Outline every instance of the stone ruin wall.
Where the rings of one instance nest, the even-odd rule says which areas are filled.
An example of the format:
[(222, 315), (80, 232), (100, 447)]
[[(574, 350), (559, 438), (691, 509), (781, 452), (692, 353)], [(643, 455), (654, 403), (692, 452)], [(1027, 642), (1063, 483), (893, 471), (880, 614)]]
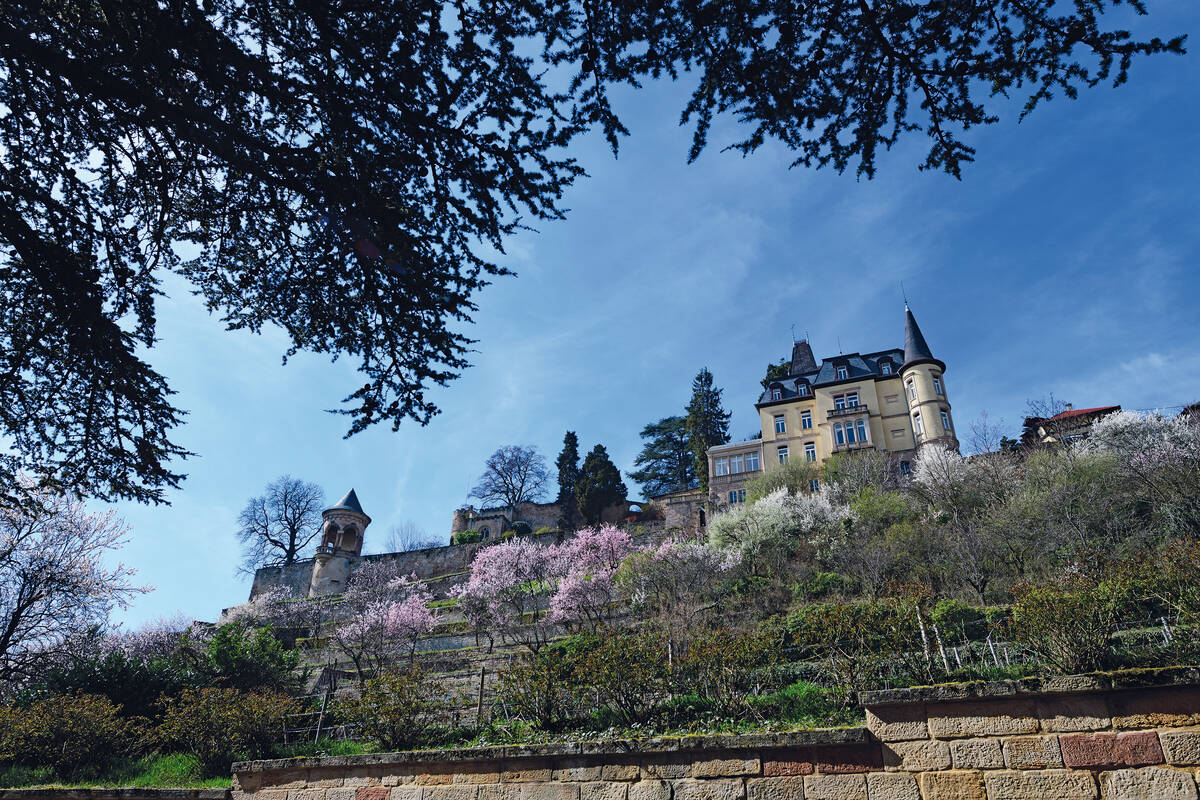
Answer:
[(965, 684), (871, 693), (861, 698), (868, 711), (866, 727), (737, 736), (667, 737), (641, 741), (605, 741), (241, 763), (236, 766), (231, 800), (1197, 800), (1200, 765), (1200, 670), (1154, 671), (1153, 682), (1169, 684), (1146, 686), (1148, 673), (1012, 682)]

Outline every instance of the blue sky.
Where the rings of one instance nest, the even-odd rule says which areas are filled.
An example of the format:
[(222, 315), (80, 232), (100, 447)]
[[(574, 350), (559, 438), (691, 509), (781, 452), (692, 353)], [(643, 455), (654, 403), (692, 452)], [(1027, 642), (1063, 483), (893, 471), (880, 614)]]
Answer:
[[(960, 431), (984, 410), (1016, 432), (1027, 399), (1051, 393), (1078, 406), (1119, 403), (1128, 408), (1171, 406), (1200, 399), (1200, 230), (1196, 195), (1200, 184), (1200, 61), (1192, 55), (1144, 60), (1124, 87), (1085, 91), (1079, 101), (1055, 100), (1018, 125), (1011, 108), (1000, 123), (971, 133), (979, 158), (961, 180), (917, 171), (926, 142), (912, 138), (881, 158), (876, 180), (788, 167), (790, 153), (771, 146), (748, 158), (718, 150), (740, 133), (730, 122), (717, 126), (697, 164), (685, 163), (691, 132), (676, 125), (689, 85), (662, 84), (619, 96), (619, 109), (632, 132), (615, 161), (599, 136), (580, 142), (575, 151), (591, 174), (568, 194), (569, 218), (513, 240), (503, 260), (519, 277), (501, 279), (478, 295), (473, 366), (448, 387), (431, 392), (443, 413), (429, 425), (373, 430), (345, 441), (346, 418), (328, 413), (355, 384), (352, 362), (301, 355), (282, 367), (283, 335), (227, 334), (181, 283), (167, 282), (153, 364), (168, 376), (189, 416), (176, 438), (199, 455), (183, 466), (189, 477), (167, 507), (116, 506), (133, 530), (121, 557), (157, 588), (119, 616), (130, 625), (178, 611), (203, 620), (246, 598), (250, 580), (236, 574), (235, 517), (246, 500), (283, 472), (318, 482), (332, 502), (353, 486), (372, 519), (366, 549), (378, 549), (391, 526), (408, 519), (442, 539), (488, 454), (503, 444), (535, 444), (552, 462), (566, 429), (578, 431), (583, 451), (603, 442), (623, 472), (633, 467), (642, 425), (683, 408), (694, 373), (708, 365), (733, 412), (732, 435), (742, 439), (758, 427), (753, 404), (765, 365), (790, 352), (791, 331), (808, 332), (817, 357), (903, 345), (901, 281), (933, 352), (947, 363), (947, 385)], [(1160, 34), (1197, 31), (1194, 0), (1166, 0), (1140, 26)]]

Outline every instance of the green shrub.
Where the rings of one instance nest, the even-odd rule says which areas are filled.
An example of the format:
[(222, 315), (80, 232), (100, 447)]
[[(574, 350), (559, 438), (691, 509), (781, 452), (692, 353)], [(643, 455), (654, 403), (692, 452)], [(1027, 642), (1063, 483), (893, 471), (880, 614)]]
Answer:
[(849, 595), (855, 590), (854, 580), (838, 572), (825, 572), (817, 571), (804, 580), (796, 583), (793, 587), (793, 593), (797, 598), (807, 600), (820, 600), (835, 595)]
[(835, 693), (828, 689), (806, 681), (800, 680), (775, 693), (749, 697), (749, 706), (765, 718), (786, 721), (826, 720), (837, 715), (840, 705)]
[(0, 721), (0, 754), (17, 763), (29, 766), (49, 766), (61, 778), (97, 774), (116, 759), (133, 753), (140, 743), (141, 731), (137, 723), (122, 717), (120, 708), (103, 695), (79, 694), (40, 698), (24, 708), (5, 706)]
[(468, 529), (451, 535), (451, 544), (456, 545), (460, 545), (476, 543), (482, 541), (482, 535), (479, 531), (472, 529)]
[(418, 666), (402, 672), (388, 672), (367, 680), (357, 697), (339, 702), (334, 712), (345, 721), (357, 724), (363, 737), (376, 740), (386, 749), (402, 749), (415, 745), (429, 726), (434, 705), (429, 698), (440, 691), (441, 687), (429, 679)]
[(533, 534), (539, 536), (547, 534), (557, 533), (558, 529), (548, 526), (542, 526), (537, 529)]
[(930, 611), (930, 620), (938, 629), (945, 643), (951, 645), (973, 640), (986, 639), (989, 627), (985, 609), (974, 607), (955, 599), (944, 598), (938, 601)]
[(667, 641), (662, 637), (644, 629), (636, 632), (603, 631), (587, 638), (587, 650), (577, 657), (572, 679), (578, 684), (576, 691), (585, 696), (594, 696), (597, 702), (609, 708), (617, 721), (627, 724), (636, 723), (650, 718), (655, 708), (668, 694)]
[(768, 637), (758, 632), (746, 633), (720, 629), (700, 635), (693, 640), (684, 654), (676, 660), (671, 680), (677, 694), (696, 694), (711, 699), (724, 713), (735, 713), (745, 708), (746, 700), (754, 683), (754, 672), (769, 665), (778, 652)]
[(274, 635), (270, 627), (255, 627), (242, 621), (218, 627), (204, 647), (205, 658), (202, 670), (207, 673), (207, 684), (247, 691), (263, 690), (290, 694), (298, 690), (303, 678), (297, 672), (300, 656), (298, 650), (286, 650)]
[(115, 650), (102, 655), (82, 654), (50, 668), (40, 675), (24, 694), (27, 700), (45, 696), (84, 694), (105, 696), (119, 709), (122, 716), (129, 718), (151, 716), (162, 694), (174, 694), (186, 687), (195, 686), (204, 679), (197, 671), (197, 659), (176, 655), (145, 658)]
[(885, 680), (904, 682), (927, 682), (932, 679), (930, 660), (926, 659), (917, 621), (917, 612), (922, 598), (919, 594), (907, 593), (874, 601), (840, 602), (804, 605), (786, 618), (789, 642), (805, 658), (817, 658), (825, 662), (845, 701), (850, 702), (853, 693), (877, 687)]
[(567, 641), (553, 643), (534, 653), (528, 653), (514, 659), (499, 673), (498, 682), (501, 704), (507, 711), (510, 718), (521, 720), (545, 730), (553, 730), (577, 713), (575, 668), (579, 660), (577, 636)]
[(154, 732), (155, 739), (162, 747), (191, 754), (198, 760), (205, 775), (214, 775), (226, 772), (237, 757), (257, 758), (267, 754), (275, 742), (281, 741), (287, 715), (300, 712), (299, 704), (289, 696), (268, 692), (244, 692), (231, 688), (206, 688), (198, 690), (186, 690), (176, 697), (164, 698), (162, 720)]
[(1008, 628), (1012, 639), (1030, 650), (1044, 666), (1062, 673), (1088, 672), (1104, 668), (1112, 660), (1111, 640), (1121, 617), (1136, 611), (1137, 585), (1128, 573), (1120, 569), (1112, 569), (1103, 578), (1087, 573), (1068, 574), (1041, 584), (1021, 584), (1013, 589), (1014, 601)]

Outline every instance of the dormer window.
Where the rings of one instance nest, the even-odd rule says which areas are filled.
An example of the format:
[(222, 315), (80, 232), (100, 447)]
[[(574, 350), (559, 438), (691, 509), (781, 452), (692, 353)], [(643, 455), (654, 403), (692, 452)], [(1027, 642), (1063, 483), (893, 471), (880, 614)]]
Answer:
[(836, 380), (844, 380), (848, 378), (848, 368), (845, 366), (838, 366), (836, 369)]
[(782, 390), (778, 388), (771, 388), (771, 401), (777, 401), (782, 399)]
[(880, 363), (880, 373), (883, 375), (888, 375), (892, 374), (892, 366), (890, 362), (884, 361)]
[(807, 384), (798, 383), (796, 387), (797, 395), (801, 397), (807, 396), (808, 392), (808, 388)]

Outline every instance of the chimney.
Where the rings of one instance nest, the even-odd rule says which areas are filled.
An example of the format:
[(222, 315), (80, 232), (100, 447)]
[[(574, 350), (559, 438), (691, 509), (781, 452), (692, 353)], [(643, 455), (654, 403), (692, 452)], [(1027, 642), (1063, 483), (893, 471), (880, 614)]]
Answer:
[(806, 340), (801, 340), (793, 344), (791, 360), (790, 374), (797, 374), (809, 372), (816, 370), (816, 362), (811, 348)]

